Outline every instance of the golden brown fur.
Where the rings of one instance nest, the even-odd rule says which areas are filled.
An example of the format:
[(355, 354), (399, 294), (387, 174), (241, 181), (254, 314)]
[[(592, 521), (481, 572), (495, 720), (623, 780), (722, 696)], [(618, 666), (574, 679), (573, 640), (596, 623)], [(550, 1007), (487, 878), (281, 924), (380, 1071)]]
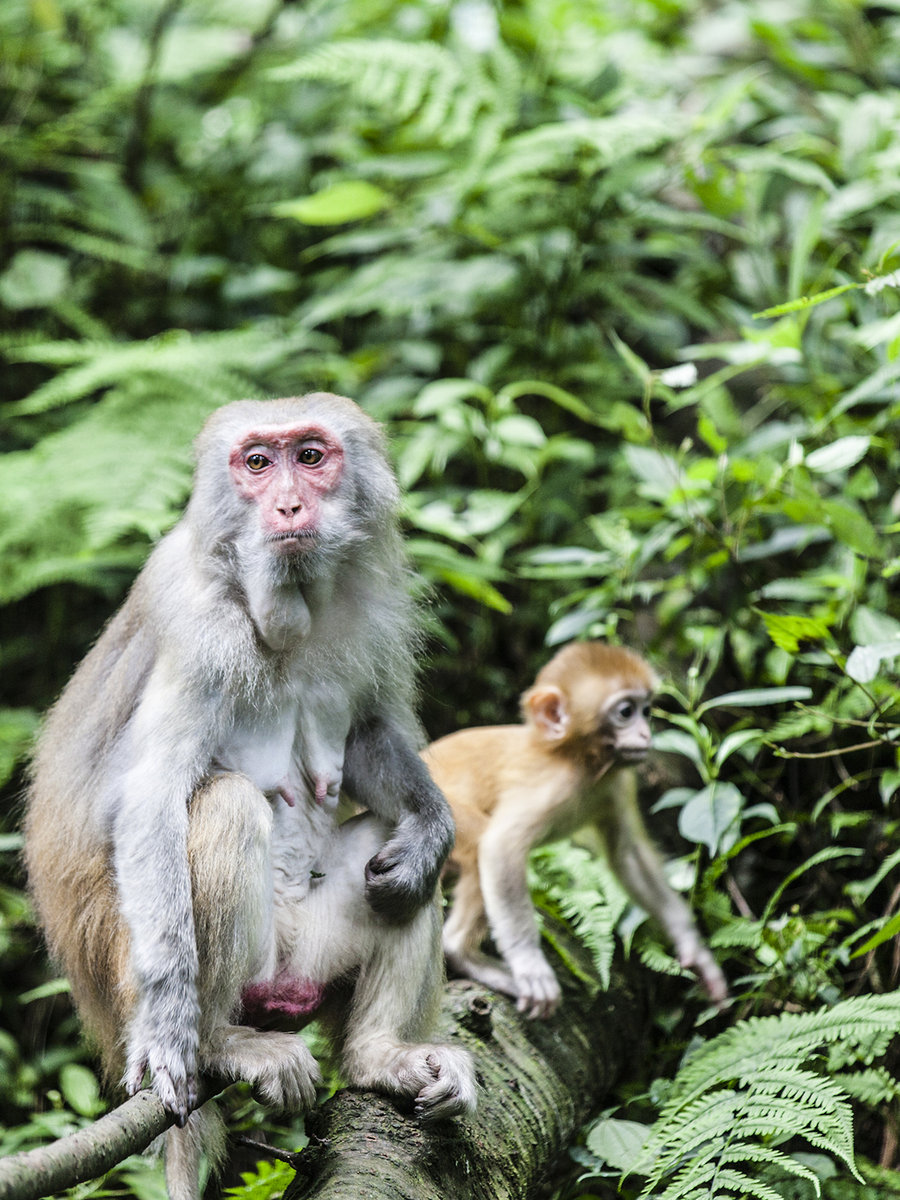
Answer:
[[(432, 743), (422, 754), (433, 776), (449, 800), (458, 829), (449, 864), (458, 874), (451, 911), (444, 930), (444, 951), (452, 969), (519, 998), (519, 1008), (531, 1016), (548, 1016), (560, 1001), (559, 985), (543, 954), (527, 887), (526, 864), (531, 847), (570, 834), (590, 822), (599, 830), (612, 866), (639, 904), (660, 921), (675, 944), (683, 965), (695, 968), (715, 1001), (723, 1002), (726, 990), (721, 973), (698, 937), (687, 907), (669, 888), (638, 809), (634, 763), (640, 761), (650, 744), (649, 703), (658, 680), (649, 665), (633, 651), (593, 641), (565, 646), (538, 674), (534, 684), (522, 696), (523, 725), (464, 729)], [(490, 958), (478, 949), (489, 930), (503, 961)]]

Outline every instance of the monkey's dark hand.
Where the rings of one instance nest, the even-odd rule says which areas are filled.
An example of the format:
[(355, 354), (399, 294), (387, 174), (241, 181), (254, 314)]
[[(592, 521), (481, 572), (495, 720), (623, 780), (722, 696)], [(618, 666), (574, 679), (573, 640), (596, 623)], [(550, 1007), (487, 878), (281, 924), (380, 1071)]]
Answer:
[(375, 718), (352, 729), (346, 747), (343, 783), (348, 796), (380, 818), (391, 832), (388, 842), (368, 861), (365, 871), (367, 900), (375, 913), (397, 922), (408, 920), (418, 908), (432, 900), (442, 866), (454, 843), (455, 827), (449, 806), (405, 735), (387, 722)]
[(370, 859), (365, 867), (366, 897), (371, 908), (380, 915), (392, 921), (403, 922), (411, 918), (419, 908), (431, 901), (434, 895), (441, 863), (424, 863), (421, 850), (395, 837)]

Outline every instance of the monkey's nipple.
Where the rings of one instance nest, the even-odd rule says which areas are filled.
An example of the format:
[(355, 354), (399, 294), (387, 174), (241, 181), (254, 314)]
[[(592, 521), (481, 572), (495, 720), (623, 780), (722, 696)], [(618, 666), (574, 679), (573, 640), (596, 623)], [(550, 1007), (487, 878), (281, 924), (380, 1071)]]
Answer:
[(327, 775), (316, 775), (315, 780), (315, 802), (319, 805), (332, 807), (336, 804), (340, 790), (340, 779), (330, 779)]

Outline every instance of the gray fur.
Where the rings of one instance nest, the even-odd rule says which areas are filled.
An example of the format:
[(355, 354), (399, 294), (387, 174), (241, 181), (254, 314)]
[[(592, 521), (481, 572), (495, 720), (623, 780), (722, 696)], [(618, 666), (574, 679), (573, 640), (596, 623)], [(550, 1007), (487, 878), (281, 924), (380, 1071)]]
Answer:
[[(183, 1122), (195, 1102), (198, 1067), (251, 1079), (270, 1100), (294, 1106), (311, 1101), (316, 1074), (302, 1041), (235, 1027), (241, 986), (292, 959), (297, 970), (310, 970), (327, 954), (329, 914), (352, 905), (358, 918), (340, 949), (367, 978), (412, 939), (420, 973), (397, 999), (379, 998), (381, 1050), (364, 1013), (365, 1039), (347, 1035), (356, 1079), (404, 1092), (389, 1061), (422, 989), (433, 995), (442, 975), (431, 915), (422, 934), (413, 933), (433, 906), (436, 880), (454, 835), (449, 809), (416, 756), (417, 726), (413, 710), (417, 632), (396, 516), (398, 493), (379, 428), (346, 398), (319, 393), (296, 399), (239, 402), (215, 412), (198, 437), (194, 490), (182, 521), (158, 544), (126, 599), (49, 714), (34, 757), (26, 823), (26, 855), (32, 892), (52, 950), (68, 973), (84, 1020), (100, 1043), (107, 1069), (135, 1091), (147, 1070), (163, 1101)], [(228, 473), (229, 448), (250, 428), (320, 422), (344, 445), (343, 475), (325, 499), (314, 545), (299, 556), (274, 556), (260, 533), (252, 503), (237, 492)], [(418, 1103), (443, 1114), (470, 1108), (474, 1095), (469, 1062), (455, 1052), (447, 1058), (439, 1096), (417, 1087)], [(367, 858), (358, 862), (343, 849), (333, 805), (343, 776), (354, 800), (384, 821), (352, 845), (367, 845)], [(302, 921), (311, 863), (332, 855), (350, 872), (316, 926)], [(174, 1192), (191, 1195), (190, 1169), (179, 1167)], [(294, 923), (305, 930), (305, 945), (284, 947)], [(184, 1136), (174, 1161), (194, 1162)]]

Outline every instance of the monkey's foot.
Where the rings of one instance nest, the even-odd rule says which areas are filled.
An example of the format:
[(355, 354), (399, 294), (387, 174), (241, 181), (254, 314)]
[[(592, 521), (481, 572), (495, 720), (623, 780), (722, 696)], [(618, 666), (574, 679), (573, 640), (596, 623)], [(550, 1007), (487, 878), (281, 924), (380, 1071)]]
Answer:
[(453, 1046), (441, 1044), (414, 1044), (394, 1043), (393, 1051), (386, 1050), (384, 1061), (358, 1066), (352, 1073), (352, 1082), (359, 1086), (372, 1088), (413, 1099), (415, 1114), (423, 1120), (432, 1121), (470, 1114), (475, 1111), (477, 1089), (472, 1062), (468, 1053)]
[(561, 999), (561, 989), (552, 968), (539, 950), (522, 954), (516, 958), (512, 971), (508, 970), (502, 961), (479, 952), (465, 955), (448, 950), (445, 942), (445, 953), (448, 967), (452, 973), (472, 980), (511, 997), (517, 1001), (517, 1010), (530, 1019), (550, 1017), (557, 1008)]
[(530, 1019), (551, 1017), (561, 1001), (561, 990), (554, 972), (540, 950), (536, 949), (518, 958), (511, 964), (518, 998), (517, 1010)]
[(516, 998), (518, 993), (512, 974), (508, 971), (502, 961), (479, 952), (466, 953), (455, 950), (444, 940), (444, 950), (448, 971), (455, 976), (470, 979), (491, 989)]
[(306, 1110), (314, 1105), (317, 1085), (321, 1082), (319, 1067), (303, 1040), (295, 1034), (255, 1030), (240, 1026), (224, 1026), (213, 1033), (202, 1066), (211, 1073), (250, 1083), (259, 1100), (270, 1107), (290, 1111)]
[(242, 992), (242, 1013), (245, 1024), (263, 1026), (276, 1022), (283, 1022), (297, 1027), (318, 1009), (324, 997), (325, 985), (311, 980), (296, 978), (283, 971), (273, 979), (248, 985)]

